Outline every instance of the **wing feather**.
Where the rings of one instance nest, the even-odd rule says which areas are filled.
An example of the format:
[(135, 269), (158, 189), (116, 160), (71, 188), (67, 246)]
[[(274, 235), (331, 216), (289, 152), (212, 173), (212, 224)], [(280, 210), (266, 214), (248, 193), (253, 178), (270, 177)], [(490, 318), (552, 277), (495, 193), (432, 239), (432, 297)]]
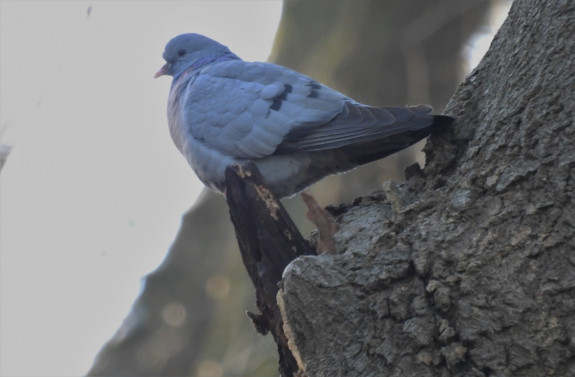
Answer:
[(411, 108), (393, 107), (379, 108), (367, 106), (353, 102), (346, 102), (342, 111), (335, 118), (320, 126), (297, 127), (285, 136), (281, 145), (277, 148), (276, 153), (280, 154), (298, 151), (312, 152), (339, 148), (345, 146), (383, 139), (404, 132), (415, 131), (433, 124), (433, 116), (427, 114), (431, 108), (415, 107)]
[(327, 123), (341, 112), (347, 97), (314, 81), (308, 77), (286, 68), (267, 63), (249, 63), (233, 60), (207, 66), (188, 88), (184, 109), (184, 113), (186, 132), (205, 145), (227, 152), (233, 158), (248, 159), (261, 158), (273, 154), (288, 134), (299, 127), (315, 127)]
[(232, 60), (206, 66), (188, 89), (184, 108), (185, 132), (201, 143), (221, 151), (235, 159), (257, 159), (276, 154), (292, 153), (297, 151), (310, 152), (333, 149), (389, 137), (399, 133), (418, 130), (433, 123), (433, 117), (427, 114), (432, 110), (425, 106), (407, 108), (399, 107), (376, 108), (360, 104), (342, 94), (290, 69), (267, 63), (247, 63), (240, 60)]

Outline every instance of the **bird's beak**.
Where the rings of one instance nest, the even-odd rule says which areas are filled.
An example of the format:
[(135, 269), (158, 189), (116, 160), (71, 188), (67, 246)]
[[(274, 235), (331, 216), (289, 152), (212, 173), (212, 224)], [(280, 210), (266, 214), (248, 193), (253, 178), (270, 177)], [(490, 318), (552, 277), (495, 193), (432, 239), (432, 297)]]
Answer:
[(169, 63), (167, 63), (163, 65), (158, 72), (155, 73), (154, 78), (157, 78), (161, 76), (169, 74), (170, 67)]

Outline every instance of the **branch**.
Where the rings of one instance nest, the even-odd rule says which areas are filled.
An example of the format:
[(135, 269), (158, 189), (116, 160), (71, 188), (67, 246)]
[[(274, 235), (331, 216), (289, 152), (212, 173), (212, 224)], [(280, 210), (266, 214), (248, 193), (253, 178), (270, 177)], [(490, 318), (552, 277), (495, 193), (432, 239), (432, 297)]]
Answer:
[(256, 289), (256, 301), (261, 314), (248, 313), (257, 331), (264, 336), (270, 330), (277, 344), (280, 360), (280, 371), (282, 376), (292, 376), (298, 372), (297, 364), (289, 348), (276, 298), (283, 271), (289, 263), (299, 256), (305, 254), (314, 254), (313, 250), (299, 232), (282, 205), (269, 190), (264, 187), (261, 175), (254, 164), (249, 163), (242, 166), (236, 165), (226, 170), (226, 197), (243, 261)]

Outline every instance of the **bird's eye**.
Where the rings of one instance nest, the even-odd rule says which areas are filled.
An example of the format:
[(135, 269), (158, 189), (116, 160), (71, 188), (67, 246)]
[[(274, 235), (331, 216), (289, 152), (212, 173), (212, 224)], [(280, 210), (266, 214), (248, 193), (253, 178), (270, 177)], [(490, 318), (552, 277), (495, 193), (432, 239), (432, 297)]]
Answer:
[(182, 56), (186, 55), (187, 51), (184, 49), (180, 49), (178, 52), (178, 57), (184, 57)]

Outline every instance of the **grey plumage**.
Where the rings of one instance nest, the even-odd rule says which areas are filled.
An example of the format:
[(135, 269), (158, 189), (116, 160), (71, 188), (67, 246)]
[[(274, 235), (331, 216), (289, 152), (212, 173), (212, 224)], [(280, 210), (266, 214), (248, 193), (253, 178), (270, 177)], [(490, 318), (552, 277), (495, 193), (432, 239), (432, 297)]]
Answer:
[(223, 45), (199, 34), (184, 34), (174, 38), (167, 45), (163, 55), (166, 63), (155, 76), (172, 75), (173, 79), (168, 102), (168, 120), (173, 140), (201, 180), (208, 186), (220, 192), (224, 189), (224, 172), (226, 167), (240, 161), (251, 160), (257, 165), (270, 189), (280, 197), (293, 195), (327, 175), (341, 172), (384, 157), (411, 145), (452, 121), (450, 117), (430, 114), (431, 108), (426, 106), (410, 107), (373, 107), (362, 104), (306, 76), (287, 68), (269, 63), (244, 62)]

